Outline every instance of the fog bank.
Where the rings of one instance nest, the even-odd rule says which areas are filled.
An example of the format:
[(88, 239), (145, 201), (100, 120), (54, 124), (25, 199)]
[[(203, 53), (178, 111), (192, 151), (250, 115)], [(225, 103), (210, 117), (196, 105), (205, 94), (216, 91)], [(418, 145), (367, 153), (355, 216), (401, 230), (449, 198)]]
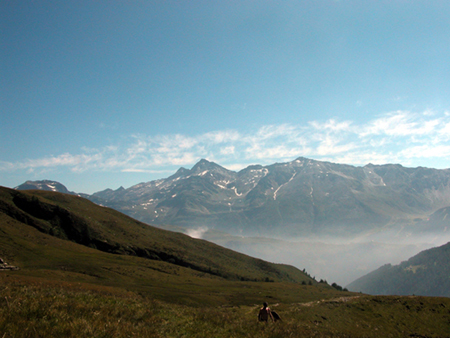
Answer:
[(236, 251), (271, 262), (289, 264), (307, 272), (318, 280), (322, 279), (331, 284), (335, 282), (341, 286), (345, 286), (360, 277), (388, 263), (395, 265), (410, 258), (424, 250), (444, 244), (450, 241), (450, 235), (434, 234), (430, 233), (413, 236), (399, 236), (395, 233), (388, 231), (349, 238), (314, 237), (304, 238), (279, 239), (263, 237), (240, 237), (213, 230), (207, 230), (203, 228), (199, 231), (190, 232), (206, 240), (207, 240)]

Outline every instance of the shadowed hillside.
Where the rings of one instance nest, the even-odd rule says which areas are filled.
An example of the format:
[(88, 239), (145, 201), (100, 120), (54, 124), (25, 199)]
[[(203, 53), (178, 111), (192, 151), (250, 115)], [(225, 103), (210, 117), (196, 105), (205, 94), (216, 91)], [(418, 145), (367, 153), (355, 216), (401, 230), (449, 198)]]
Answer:
[(439, 296), (450, 297), (450, 242), (442, 246), (424, 251), (406, 261), (394, 266), (388, 264), (364, 276), (349, 284), (348, 288), (354, 291), (359, 291), (371, 294), (388, 295), (410, 295)]
[[(102, 207), (80, 197), (47, 191), (34, 191), (22, 192), (0, 187), (0, 256), (10, 263), (20, 268), (17, 274), (30, 274), (36, 276), (46, 276), (49, 272), (65, 280), (79, 280), (110, 285), (121, 285), (129, 283), (140, 288), (161, 288), (163, 293), (186, 293), (178, 284), (193, 284), (187, 297), (196, 298), (195, 293), (200, 292), (202, 287), (214, 288), (222, 282), (234, 289), (246, 281), (250, 287), (257, 281), (269, 288), (278, 289), (274, 285), (278, 283), (292, 283), (290, 287), (284, 288), (286, 292), (297, 284), (318, 284), (300, 270), (290, 266), (271, 263), (240, 254), (203, 240), (194, 239), (182, 234), (155, 228), (132, 219), (114, 210)], [(233, 294), (237, 301), (242, 290)], [(200, 301), (208, 301), (206, 297)]]

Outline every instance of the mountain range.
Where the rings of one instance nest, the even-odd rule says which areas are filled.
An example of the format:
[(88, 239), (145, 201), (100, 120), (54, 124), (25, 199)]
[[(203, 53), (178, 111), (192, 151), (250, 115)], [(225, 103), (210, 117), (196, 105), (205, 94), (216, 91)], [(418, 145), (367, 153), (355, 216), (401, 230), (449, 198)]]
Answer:
[[(325, 162), (304, 158), (299, 158), (290, 162), (273, 164), (268, 166), (254, 165), (237, 172), (228, 170), (220, 165), (203, 159), (189, 169), (181, 168), (170, 177), (137, 184), (126, 189), (122, 187), (116, 190), (108, 189), (90, 195), (80, 194), (96, 203), (113, 208), (147, 224), (180, 226), (185, 229), (203, 227), (224, 231), (231, 234), (285, 236), (302, 236), (314, 234), (343, 235), (361, 233), (387, 227), (396, 227), (405, 231), (446, 230), (440, 221), (436, 222), (442, 209), (450, 206), (450, 169), (407, 168), (397, 164), (375, 165), (371, 164), (361, 167)], [(68, 192), (66, 188), (62, 188), (54, 181), (29, 181), (15, 188), (19, 190), (34, 188)]]
[[(305, 272), (288, 265), (271, 263), (232, 251), (206, 241), (192, 238), (180, 233), (162, 230), (137, 221), (115, 210), (100, 206), (76, 195), (41, 190), (21, 191), (0, 187), (0, 308), (0, 330), (4, 337), (179, 337), (363, 337), (447, 337), (450, 329), (449, 315), (450, 299), (443, 297), (423, 297), (371, 296), (344, 291), (337, 285), (315, 280)], [(264, 300), (270, 302), (271, 309), (281, 315), (282, 321), (273, 323), (257, 323), (257, 315)], [(415, 262), (410, 268), (417, 272), (421, 269)]]

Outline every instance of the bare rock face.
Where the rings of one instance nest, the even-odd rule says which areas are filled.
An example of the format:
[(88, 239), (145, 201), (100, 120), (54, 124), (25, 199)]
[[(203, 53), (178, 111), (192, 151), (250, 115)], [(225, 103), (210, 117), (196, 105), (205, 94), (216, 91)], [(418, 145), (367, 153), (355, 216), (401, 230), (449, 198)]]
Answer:
[(11, 265), (10, 265), (1, 258), (0, 259), (0, 271), (5, 270), (19, 270), (19, 268), (15, 266)]

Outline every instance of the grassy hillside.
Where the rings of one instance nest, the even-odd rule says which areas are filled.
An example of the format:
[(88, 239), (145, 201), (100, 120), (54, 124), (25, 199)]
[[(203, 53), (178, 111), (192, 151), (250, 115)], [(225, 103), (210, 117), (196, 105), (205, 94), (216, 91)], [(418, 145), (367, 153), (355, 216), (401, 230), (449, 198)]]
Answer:
[(404, 295), (412, 295), (433, 296), (450, 297), (450, 242), (442, 246), (423, 251), (406, 261), (394, 266), (388, 264), (362, 277), (351, 283), (348, 287), (352, 290), (373, 294), (385, 295), (389, 294)]
[(300, 303), (270, 303), (271, 307), (281, 315), (283, 321), (265, 324), (257, 322), (256, 318), (260, 305), (251, 303), (239, 306), (192, 307), (178, 304), (170, 304), (119, 288), (103, 287), (77, 283), (58, 283), (34, 279), (20, 279), (12, 276), (6, 277), (0, 273), (0, 334), (2, 338), (55, 337), (77, 338), (82, 337), (213, 337), (259, 337), (263, 338), (294, 337), (449, 337), (450, 327), (450, 302), (448, 298), (348, 296), (341, 295), (331, 299), (311, 301), (304, 300)]
[(230, 280), (247, 280), (256, 281), (260, 280), (285, 281), (310, 281), (303, 273), (292, 267), (272, 264), (240, 254), (202, 240), (193, 239), (185, 235), (158, 229), (136, 221), (114, 210), (98, 206), (85, 199), (68, 195), (43, 191), (21, 192), (5, 189), (1, 189), (0, 194), (3, 212), (15, 220), (31, 226), (43, 233), (49, 234), (64, 240), (69, 240), (104, 252), (129, 255), (167, 262), (180, 267), (186, 267), (201, 273), (223, 277)]
[[(301, 299), (296, 290), (302, 284), (318, 284), (295, 267), (270, 263), (237, 253), (206, 241), (193, 239), (185, 235), (159, 229), (143, 224), (113, 210), (98, 206), (82, 198), (53, 192), (37, 191), (22, 192), (0, 188), (0, 258), (21, 269), (13, 274), (63, 281), (70, 281), (125, 288), (134, 291), (149, 294), (165, 301), (194, 304), (241, 304), (250, 301), (260, 303), (261, 294), (282, 301)], [(332, 288), (320, 284), (313, 292), (333, 293)]]
[[(323, 283), (317, 283), (297, 269), (286, 265), (273, 264), (236, 253), (213, 244), (139, 223), (115, 211), (98, 206), (78, 197), (49, 192), (30, 191), (26, 193), (0, 188), (0, 259), (21, 269), (14, 271), (0, 269), (0, 337), (169, 337), (358, 337), (409, 336), (446, 337), (450, 331), (450, 298), (388, 297), (373, 297), (347, 292), (340, 292)], [(262, 301), (267, 301), (283, 318), (282, 322), (262, 324), (255, 320)]]

